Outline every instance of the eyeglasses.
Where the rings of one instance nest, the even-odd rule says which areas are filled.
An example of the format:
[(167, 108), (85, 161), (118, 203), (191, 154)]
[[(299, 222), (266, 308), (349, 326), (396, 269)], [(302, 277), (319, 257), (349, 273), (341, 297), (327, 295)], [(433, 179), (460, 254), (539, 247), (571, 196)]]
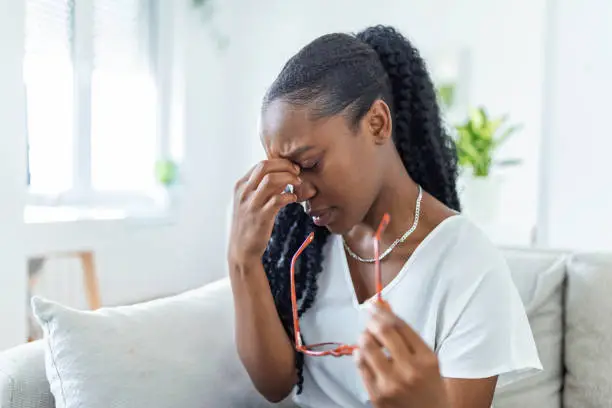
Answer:
[[(311, 232), (306, 239), (296, 252), (292, 259), (290, 273), (291, 295), (293, 318), (295, 345), (296, 350), (308, 356), (326, 356), (330, 355), (335, 357), (351, 355), (359, 347), (356, 345), (351, 345), (334, 342), (319, 343), (310, 345), (303, 345), (299, 323), (297, 301), (297, 297), (295, 287), (295, 267), (297, 259), (306, 248), (314, 239), (314, 232)], [(382, 233), (389, 223), (390, 219), (389, 213), (384, 215), (374, 237), (375, 276), (376, 286), (375, 302), (388, 307), (386, 302), (382, 298), (382, 282), (379, 255), (380, 242)]]

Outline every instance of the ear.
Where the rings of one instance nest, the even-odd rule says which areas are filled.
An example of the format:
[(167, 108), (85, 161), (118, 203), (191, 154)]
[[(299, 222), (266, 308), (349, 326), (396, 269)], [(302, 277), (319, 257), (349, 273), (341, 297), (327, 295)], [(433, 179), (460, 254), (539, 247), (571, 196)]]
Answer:
[(391, 113), (389, 107), (382, 99), (377, 99), (372, 105), (366, 115), (364, 123), (366, 125), (368, 133), (371, 134), (375, 143), (380, 145), (384, 144), (392, 138), (392, 122)]

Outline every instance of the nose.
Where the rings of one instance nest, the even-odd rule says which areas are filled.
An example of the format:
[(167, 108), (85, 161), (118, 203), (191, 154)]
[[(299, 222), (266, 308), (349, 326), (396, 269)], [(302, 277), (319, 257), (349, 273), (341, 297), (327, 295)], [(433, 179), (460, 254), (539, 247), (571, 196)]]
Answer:
[(313, 198), (317, 193), (316, 189), (313, 184), (306, 180), (302, 179), (302, 183), (294, 188), (294, 193), (296, 194), (298, 202), (304, 202), (309, 200)]

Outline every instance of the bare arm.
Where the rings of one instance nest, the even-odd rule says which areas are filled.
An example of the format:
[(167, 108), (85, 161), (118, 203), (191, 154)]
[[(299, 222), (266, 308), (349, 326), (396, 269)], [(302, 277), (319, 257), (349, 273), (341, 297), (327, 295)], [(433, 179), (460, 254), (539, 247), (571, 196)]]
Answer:
[(445, 386), (451, 408), (487, 408), (491, 407), (497, 381), (497, 376), (479, 379), (445, 379)]
[(286, 333), (278, 316), (266, 276), (261, 262), (256, 262), (246, 265), (230, 262), (230, 277), (234, 296), (236, 329), (235, 334), (239, 356), (257, 390), (269, 401), (276, 402), (283, 400), (289, 395), (297, 379), (294, 351), (292, 344)]
[(261, 260), (273, 230), (274, 220), (279, 210), (286, 205), (297, 201), (297, 197), (292, 193), (284, 193), (285, 185), (290, 184), (296, 185), (302, 182), (298, 179), (299, 168), (286, 159), (275, 159), (261, 162), (236, 183), (228, 253), (229, 268), (235, 307), (235, 334), (239, 356), (256, 389), (269, 401), (276, 402), (283, 400), (289, 395), (297, 379), (294, 350), (278, 315), (267, 277), (262, 264)]

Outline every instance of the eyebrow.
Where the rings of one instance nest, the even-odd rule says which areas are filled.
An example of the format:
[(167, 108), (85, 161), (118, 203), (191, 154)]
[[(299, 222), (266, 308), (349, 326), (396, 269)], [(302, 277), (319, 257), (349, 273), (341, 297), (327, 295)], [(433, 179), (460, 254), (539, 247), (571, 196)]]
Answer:
[(288, 159), (296, 159), (300, 157), (305, 153), (315, 148), (312, 146), (302, 146), (294, 150), (283, 156)]

